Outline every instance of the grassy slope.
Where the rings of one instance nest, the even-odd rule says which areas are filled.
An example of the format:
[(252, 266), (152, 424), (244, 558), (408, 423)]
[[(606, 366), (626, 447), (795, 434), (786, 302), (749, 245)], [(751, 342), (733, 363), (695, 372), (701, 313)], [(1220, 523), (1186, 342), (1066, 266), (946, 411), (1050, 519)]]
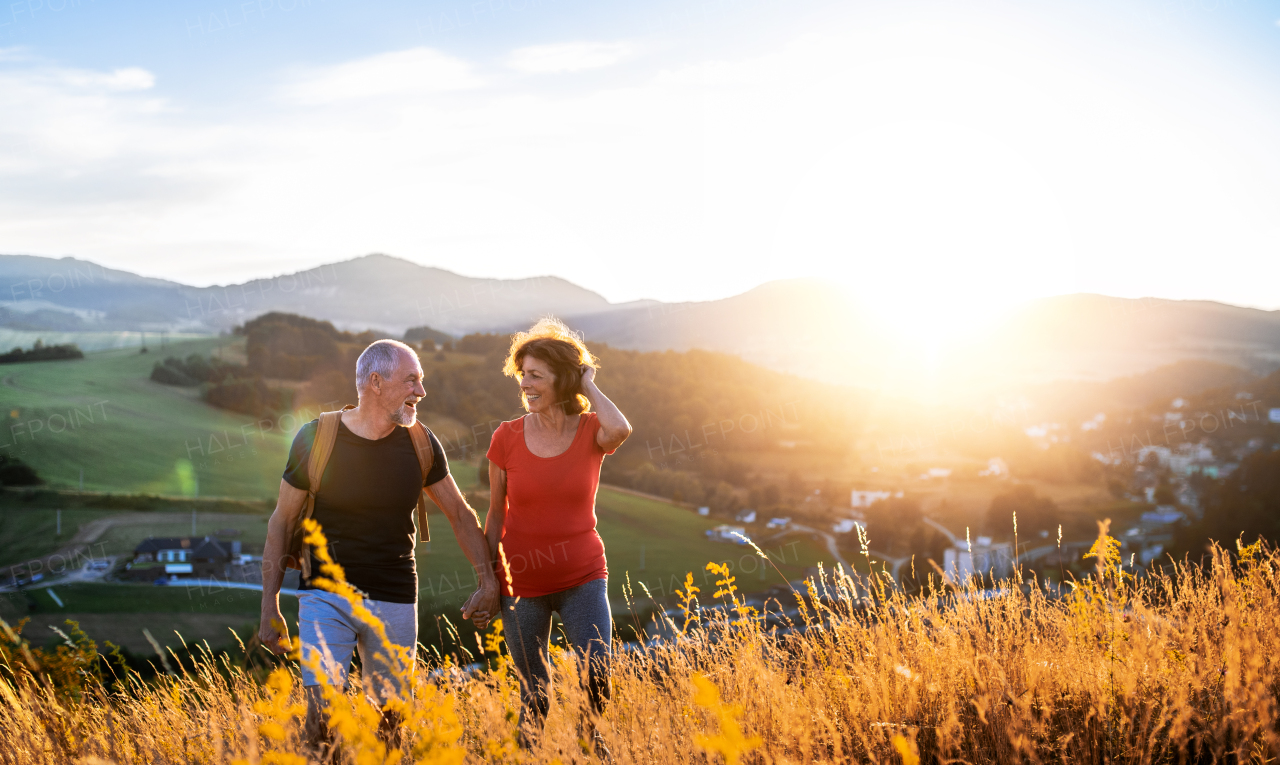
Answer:
[[(103, 555), (118, 555), (132, 552), (140, 542), (149, 537), (183, 537), (191, 534), (190, 514), (176, 513), (157, 514), (156, 522), (143, 525), (135, 524), (113, 526), (100, 540)], [(255, 550), (260, 550), (265, 540), (268, 515), (197, 513), (196, 536), (218, 536), (219, 531), (234, 529), (242, 532), (236, 536), (224, 536), (224, 538), (239, 540), (249, 545)], [(99, 548), (96, 544), (93, 549), (97, 552)]]
[[(631, 580), (636, 600), (646, 600), (639, 583), (643, 582), (655, 597), (670, 595), (688, 572), (693, 572), (698, 587), (715, 587), (705, 570), (707, 561), (730, 562), (741, 590), (761, 590), (783, 581), (770, 566), (761, 579), (759, 561), (750, 548), (708, 541), (704, 532), (719, 522), (695, 514), (684, 508), (601, 488), (597, 498), (598, 530), (605, 544), (609, 566), (611, 598), (621, 603), (627, 574)], [(420, 545), (418, 559), (422, 608), (444, 610), (459, 607), (472, 588), (470, 568), (446, 520), (438, 513), (432, 515), (432, 543), (430, 552)], [(820, 561), (832, 564), (825, 547), (802, 537), (792, 537), (765, 547), (788, 579), (799, 578), (804, 568)], [(644, 569), (640, 568), (642, 547), (644, 552)]]
[[(245, 641), (254, 633), (260, 612), (261, 594), (255, 591), (162, 587), (146, 584), (103, 584), (75, 583), (0, 595), (0, 617), (15, 625), (28, 618), (23, 634), (38, 645), (59, 640), (49, 626), (65, 629), (65, 619), (77, 621), (90, 637), (100, 642), (109, 640), (142, 655), (153, 652), (142, 632), (145, 627), (161, 645), (178, 646), (180, 642), (175, 630), (188, 641), (207, 640), (214, 646), (232, 646), (234, 641), (227, 629), (232, 627)], [(281, 607), (292, 635), (297, 631), (298, 602), (296, 598), (281, 597)], [(60, 607), (51, 595), (51, 590), (64, 604)]]
[(20, 510), (6, 508), (0, 514), (0, 566), (10, 565), (50, 554), (67, 544), (75, 534), (77, 525), (116, 515), (119, 511), (81, 510), (64, 510), (62, 514), (62, 534), (58, 536), (56, 514), (48, 510)]
[[(140, 354), (133, 350), (112, 350), (87, 354), (85, 359), (0, 366), (0, 405), (8, 414), (7, 426), (0, 433), (0, 452), (17, 455), (30, 464), (53, 486), (77, 487), (82, 468), (86, 490), (184, 495), (197, 489), (181, 479), (178, 461), (188, 459), (193, 463), (200, 495), (257, 498), (274, 496), (287, 447), (293, 434), (274, 429), (260, 435), (252, 418), (213, 408), (200, 401), (196, 390), (160, 385), (148, 380), (152, 365), (163, 356), (159, 352)], [(208, 353), (227, 340), (210, 339), (171, 344), (165, 355)], [(78, 427), (72, 428), (62, 422), (72, 410), (79, 410)]]
[[(174, 537), (191, 535), (191, 513), (180, 509), (176, 512), (130, 513), (114, 510), (100, 510), (88, 509), (64, 510), (62, 514), (63, 532), (61, 536), (56, 535), (56, 519), (53, 510), (6, 507), (0, 514), (0, 566), (11, 565), (48, 555), (66, 546), (75, 534), (77, 525), (105, 518), (114, 518), (120, 521), (90, 545), (89, 555), (100, 557), (130, 553), (143, 540), (149, 537)], [(226, 537), (241, 540), (259, 550), (265, 538), (267, 514), (199, 512), (197, 516), (196, 536), (225, 536), (218, 533), (233, 529), (242, 532), (237, 536)]]
[[(33, 619), (28, 631), (39, 641), (49, 625), (61, 626), (63, 618), (76, 618), (95, 639), (109, 639), (143, 653), (149, 650), (140, 630), (146, 626), (162, 644), (177, 645), (176, 628), (188, 639), (208, 639), (216, 645), (229, 644), (227, 626), (238, 629), (257, 620), (261, 595), (254, 591), (196, 589), (147, 585), (76, 583), (52, 587), (64, 604), (58, 607), (45, 588), (0, 596), (0, 618), (14, 621), (28, 615)], [(644, 582), (655, 596), (669, 595), (689, 571), (708, 597), (715, 587), (703, 568), (708, 561), (729, 562), (739, 577), (738, 587), (746, 591), (763, 589), (782, 580), (772, 568), (763, 569), (748, 548), (709, 542), (702, 533), (715, 523), (676, 506), (602, 489), (598, 498), (599, 527), (610, 559), (610, 595), (621, 609), (624, 583), (629, 572), (639, 607), (647, 605), (639, 582)], [(422, 641), (435, 641), (434, 613), (454, 614), (473, 587), (469, 580), (469, 566), (442, 514), (432, 513), (432, 547), (419, 546)], [(117, 526), (103, 538), (107, 553), (125, 552), (147, 535), (177, 535), (189, 532), (189, 518), (178, 513), (155, 513), (157, 524)], [(824, 559), (825, 551), (807, 540), (765, 546), (788, 578), (799, 577), (803, 567)], [(265, 530), (264, 516), (208, 513), (198, 517), (199, 534), (226, 528), (239, 528), (245, 541), (260, 542)], [(461, 486), (474, 485), (475, 466), (456, 462), (452, 467)], [(297, 599), (282, 596), (281, 603), (292, 630), (296, 630)], [(79, 511), (95, 518), (107, 514), (102, 511)], [(639, 568), (641, 546), (646, 560), (643, 572)]]
[[(259, 591), (156, 586), (151, 584), (122, 584), (72, 583), (28, 590), (28, 594), (36, 601), (36, 613), (49, 614), (61, 613), (124, 614), (166, 612), (187, 612), (213, 614), (243, 614), (257, 616), (260, 611), (261, 597)], [(296, 617), (297, 600), (285, 598), (282, 602), (282, 609), (293, 612), (287, 616)], [(59, 608), (48, 593), (51, 588), (65, 605)]]

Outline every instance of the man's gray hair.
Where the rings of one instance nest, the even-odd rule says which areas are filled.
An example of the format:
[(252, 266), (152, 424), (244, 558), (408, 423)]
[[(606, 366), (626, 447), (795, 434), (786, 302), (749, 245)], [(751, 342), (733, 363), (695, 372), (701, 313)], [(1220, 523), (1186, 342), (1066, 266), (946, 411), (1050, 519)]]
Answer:
[(390, 379), (399, 362), (401, 353), (407, 354), (410, 359), (416, 359), (416, 353), (411, 347), (402, 342), (383, 338), (371, 344), (359, 355), (356, 366), (356, 385), (358, 393), (363, 393), (367, 385), (371, 374), (376, 373), (385, 380)]

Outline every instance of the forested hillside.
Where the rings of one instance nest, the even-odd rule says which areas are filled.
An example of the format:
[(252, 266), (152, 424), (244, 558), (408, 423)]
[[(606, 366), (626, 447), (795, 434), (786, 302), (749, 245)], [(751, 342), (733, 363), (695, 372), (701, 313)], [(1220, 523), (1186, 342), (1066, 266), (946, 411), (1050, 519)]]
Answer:
[[(601, 365), (597, 379), (602, 390), (625, 412), (636, 432), (620, 452), (628, 461), (675, 459), (702, 450), (727, 453), (775, 448), (783, 441), (787, 449), (847, 449), (849, 428), (859, 419), (859, 402), (849, 400), (849, 392), (764, 369), (728, 355), (702, 351), (676, 352), (639, 352), (592, 345)], [(502, 376), (501, 367), (509, 346), (508, 335), (470, 335), (456, 342), (459, 352), (423, 356), (427, 395), (420, 408), (445, 414), (470, 426), (485, 426), (520, 414), (518, 390), (515, 380)], [(462, 363), (444, 361), (449, 357), (466, 356)]]
[[(780, 447), (790, 450), (845, 449), (860, 410), (847, 391), (759, 368), (735, 357), (707, 352), (636, 352), (595, 345), (592, 349), (602, 362), (598, 381), (636, 426), (636, 433), (620, 452), (623, 462), (667, 461)], [(358, 334), (336, 330), (332, 324), (290, 314), (270, 313), (234, 329), (246, 339), (247, 366), (229, 364), (216, 359), (172, 359), (158, 363), (152, 379), (169, 384), (210, 384), (205, 396), (210, 403), (245, 412), (227, 391), (252, 388), (266, 379), (299, 394), (293, 401), (277, 400), (279, 411), (304, 403), (339, 404), (355, 403), (353, 372), (360, 351), (382, 335), (369, 331)], [(418, 346), (427, 394), (419, 409), (444, 415), (467, 427), (466, 434), (440, 434), (454, 440), (464, 435), (469, 446), (483, 448), (496, 424), (521, 414), (517, 384), (500, 371), (510, 343), (508, 334), (472, 334), (448, 344), (439, 352), (430, 338)]]

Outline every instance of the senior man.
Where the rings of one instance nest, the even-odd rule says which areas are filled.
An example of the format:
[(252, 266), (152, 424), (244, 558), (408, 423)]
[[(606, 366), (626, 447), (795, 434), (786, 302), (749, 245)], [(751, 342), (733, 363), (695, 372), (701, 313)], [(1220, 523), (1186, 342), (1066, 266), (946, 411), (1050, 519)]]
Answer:
[[(425, 477), (408, 428), (416, 424), (416, 404), (424, 397), (423, 372), (415, 352), (403, 343), (382, 339), (365, 348), (356, 365), (358, 405), (341, 413), (332, 452), (319, 483), (312, 513), (328, 539), (330, 555), (345, 571), (347, 581), (364, 595), (364, 605), (383, 622), (389, 641), (413, 650), (417, 641), (417, 576), (414, 553), (413, 513), (423, 489), (444, 513), (477, 574), (479, 586), (463, 607), (463, 617), (483, 626), (499, 609), (499, 590), (479, 521), (452, 478), (439, 440), (426, 430), (434, 460)], [(411, 693), (397, 684), (394, 669), (379, 661), (379, 637), (352, 615), (350, 604), (338, 595), (313, 587), (309, 577), (301, 581), (299, 629), (303, 656), (320, 655), (324, 672), (339, 685), (344, 684), (353, 649), (359, 649), (367, 692), (384, 702), (388, 691)], [(292, 533), (300, 519), (310, 488), (307, 466), (318, 429), (318, 419), (302, 427), (293, 442), (280, 487), (278, 504), (270, 519), (263, 557), (263, 593), (259, 639), (276, 653), (289, 651), (287, 629), (279, 607), (279, 594)], [(307, 736), (315, 744), (327, 739), (318, 676), (304, 666), (303, 681), (308, 708)], [(399, 720), (384, 714), (381, 733), (390, 737), (398, 734)], [(309, 564), (312, 577), (322, 575), (313, 553)]]

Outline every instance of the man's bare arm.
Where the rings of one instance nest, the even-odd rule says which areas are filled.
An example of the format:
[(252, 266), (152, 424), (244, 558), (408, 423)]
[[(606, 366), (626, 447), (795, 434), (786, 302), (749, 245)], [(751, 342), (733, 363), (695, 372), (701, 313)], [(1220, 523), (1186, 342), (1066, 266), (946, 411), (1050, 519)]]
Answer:
[(268, 529), (262, 559), (263, 588), (259, 637), (264, 646), (276, 653), (286, 653), (290, 648), (286, 625), (280, 609), (279, 596), (285, 571), (284, 558), (288, 552), (291, 536), (305, 504), (307, 492), (297, 488), (282, 479), (277, 505), (268, 522)]
[(479, 588), (463, 607), (463, 619), (475, 619), (476, 626), (483, 629), (499, 611), (499, 591), (487, 544), (476, 513), (468, 504), (450, 475), (426, 488), (428, 495), (445, 514), (453, 529), (460, 546), (475, 570), (479, 581)]

